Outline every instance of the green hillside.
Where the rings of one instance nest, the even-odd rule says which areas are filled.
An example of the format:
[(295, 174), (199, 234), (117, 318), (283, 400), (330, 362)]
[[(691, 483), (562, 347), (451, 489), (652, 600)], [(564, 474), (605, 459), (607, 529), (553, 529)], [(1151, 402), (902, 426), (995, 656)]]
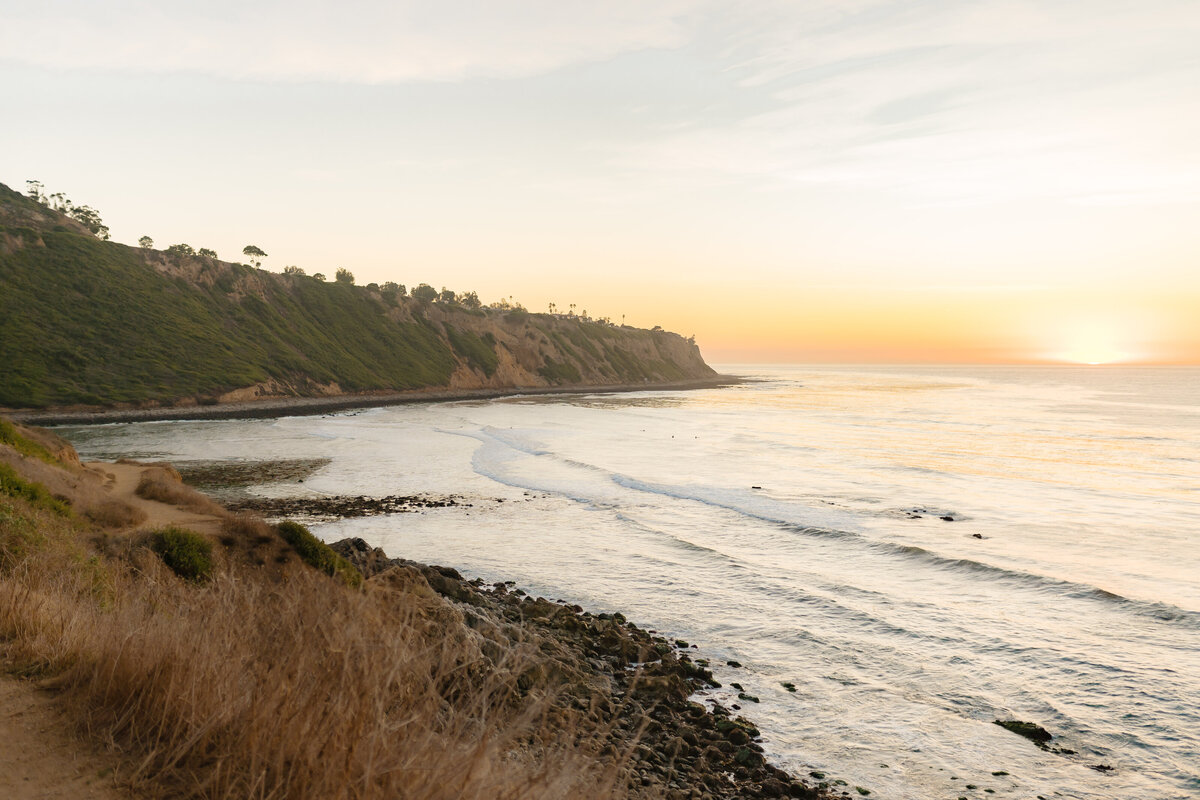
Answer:
[(282, 275), (200, 256), (174, 254), (102, 241), (78, 223), (0, 184), (0, 408), (38, 408), (54, 406), (212, 402), (231, 390), (270, 384), (258, 394), (288, 395), (459, 386), (497, 387), (583, 383), (609, 384), (680, 380), (713, 375), (694, 345), (671, 333), (617, 327), (578, 319), (426, 302), (378, 289), (296, 275)]

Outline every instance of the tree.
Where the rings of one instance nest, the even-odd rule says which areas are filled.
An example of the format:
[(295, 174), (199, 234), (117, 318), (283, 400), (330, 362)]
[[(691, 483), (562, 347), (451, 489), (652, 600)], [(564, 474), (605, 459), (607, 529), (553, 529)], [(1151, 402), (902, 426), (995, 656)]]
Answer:
[(175, 244), (170, 246), (166, 249), (166, 253), (176, 256), (195, 256), (196, 254), (195, 250), (189, 245), (185, 243), (180, 244)]
[(249, 259), (252, 266), (257, 267), (261, 267), (261, 259), (265, 258), (269, 255), (256, 245), (247, 245), (242, 251), (245, 256)]
[(428, 304), (437, 299), (439, 295), (438, 291), (431, 286), (423, 283), (412, 289), (412, 297), (423, 304)]
[(102, 240), (109, 240), (109, 228), (102, 221), (98, 212), (91, 207), (86, 206), (71, 206), (66, 212), (70, 217), (83, 224), (89, 231)]
[(44, 188), (42, 182), (35, 180), (26, 180), (27, 188), (27, 195), (32, 199), (44, 205), (48, 202), (43, 190)]
[(284, 266), (283, 274), (288, 275), (304, 276), (306, 273), (302, 268), (292, 265)]
[(209, 248), (200, 248), (197, 253), (200, 256), (215, 259), (219, 258), (218, 257), (217, 253), (213, 250)]
[(326, 276), (322, 273), (318, 272), (313, 275), (314, 279), (321, 281), (326, 281)]
[(405, 286), (393, 281), (387, 281), (382, 284), (382, 290), (385, 292), (390, 292), (402, 297), (406, 295), (406, 290)]
[(461, 295), (458, 299), (459, 302), (466, 307), (472, 309), (479, 309), (481, 306), (481, 302), (476, 292), (472, 291)]
[(351, 285), (355, 284), (355, 277), (347, 268), (337, 268), (335, 275), (336, 282)]
[(154, 241), (151, 237), (147, 235), (139, 238), (138, 242), (139, 246), (145, 249), (153, 249), (154, 245)]
[(444, 287), (438, 296), (439, 302), (452, 304), (456, 302), (456, 296), (453, 291)]

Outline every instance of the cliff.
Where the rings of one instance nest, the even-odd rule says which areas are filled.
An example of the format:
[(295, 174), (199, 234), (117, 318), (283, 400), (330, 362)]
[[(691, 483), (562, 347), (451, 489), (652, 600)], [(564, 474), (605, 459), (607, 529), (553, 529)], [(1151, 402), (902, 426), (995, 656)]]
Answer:
[(97, 408), (208, 405), (266, 398), (329, 396), (421, 390), (497, 390), (579, 386), (598, 387), (689, 382), (715, 378), (693, 341), (667, 331), (639, 329), (560, 315), (529, 313), (521, 309), (472, 308), (455, 302), (426, 302), (372, 285), (363, 287), (300, 275), (278, 274), (208, 257), (132, 247), (98, 240), (83, 225), (0, 184), (0, 406), (12, 409), (83, 407)]

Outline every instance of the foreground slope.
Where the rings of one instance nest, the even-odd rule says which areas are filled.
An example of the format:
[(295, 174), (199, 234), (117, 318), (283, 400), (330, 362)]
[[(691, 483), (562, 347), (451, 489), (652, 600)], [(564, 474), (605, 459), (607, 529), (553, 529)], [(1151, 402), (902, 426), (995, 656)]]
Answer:
[[(509, 584), (467, 580), (454, 570), (390, 558), (357, 539), (325, 545), (300, 525), (232, 514), (182, 483), (177, 472), (160, 463), (81, 464), (69, 445), (46, 431), (12, 425), (0, 417), (0, 719), (8, 713), (35, 714), (45, 725), (0, 725), (5, 750), (44, 752), (40, 796), (153, 797), (367, 800), (403, 797), (427, 800), (602, 798), (693, 800), (792, 796), (820, 800), (831, 797), (765, 762), (759, 729), (714, 701), (710, 709), (688, 699), (716, 682), (688, 643), (655, 637), (616, 614), (591, 614), (578, 607), (529, 596)], [(51, 773), (65, 794), (46, 792)], [(0, 775), (0, 793), (11, 787), (13, 777)]]
[(0, 184), (0, 408), (204, 404), (269, 397), (314, 396), (427, 389), (513, 389), (559, 386), (610, 386), (693, 381), (715, 378), (694, 343), (673, 333), (621, 327), (574, 317), (423, 302), (397, 293), (298, 275), (282, 275), (202, 256), (182, 255), (100, 241), (75, 221)]

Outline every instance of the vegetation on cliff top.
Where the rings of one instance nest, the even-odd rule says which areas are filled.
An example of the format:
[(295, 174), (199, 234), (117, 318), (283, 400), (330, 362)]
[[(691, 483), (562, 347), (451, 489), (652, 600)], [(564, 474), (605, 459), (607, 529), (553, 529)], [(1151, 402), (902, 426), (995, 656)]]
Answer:
[(657, 382), (712, 376), (693, 344), (673, 334), (638, 330), (572, 316), (530, 314), (519, 307), (481, 308), (473, 292), (463, 295), (422, 285), (409, 297), (399, 284), (357, 286), (348, 270), (339, 271), (338, 280), (328, 283), (293, 267), (280, 274), (222, 261), (180, 245), (159, 252), (147, 246), (131, 247), (99, 239), (87, 225), (0, 184), (0, 407), (35, 408), (51, 406), (210, 402), (230, 390), (269, 383), (276, 395), (449, 387), (453, 375), (466, 375), (481, 386), (512, 378), (497, 374), (502, 362), (537, 386), (568, 382), (623, 383)]

